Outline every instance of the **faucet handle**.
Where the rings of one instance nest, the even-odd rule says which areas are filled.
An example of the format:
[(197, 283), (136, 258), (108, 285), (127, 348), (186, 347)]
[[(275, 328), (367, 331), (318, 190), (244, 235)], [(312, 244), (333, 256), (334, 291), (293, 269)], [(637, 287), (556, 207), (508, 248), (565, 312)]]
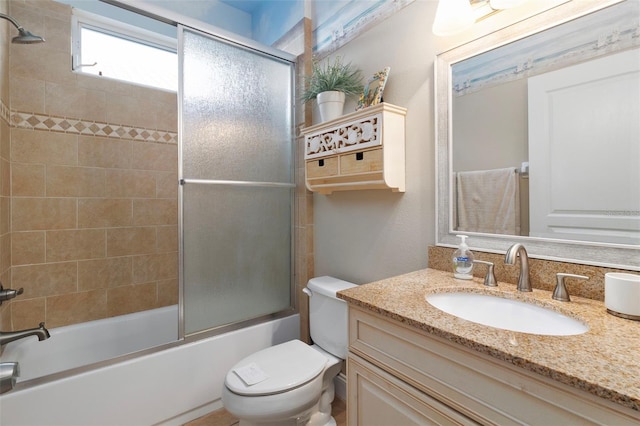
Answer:
[(473, 260), (474, 265), (475, 264), (481, 264), (486, 265), (488, 266), (486, 276), (485, 274), (484, 283), (485, 286), (496, 287), (497, 285), (497, 281), (494, 272), (494, 263), (486, 261), (478, 260)]
[(556, 279), (557, 283), (552, 295), (552, 298), (555, 300), (566, 302), (570, 301), (570, 297), (564, 282), (565, 278), (574, 278), (582, 280), (589, 280), (589, 277), (583, 275), (579, 275), (566, 273), (556, 273)]
[(20, 295), (24, 292), (24, 288), (17, 289), (19, 290), (9, 289), (4, 289), (1, 283), (0, 284), (0, 305), (4, 301), (14, 298), (19, 295)]

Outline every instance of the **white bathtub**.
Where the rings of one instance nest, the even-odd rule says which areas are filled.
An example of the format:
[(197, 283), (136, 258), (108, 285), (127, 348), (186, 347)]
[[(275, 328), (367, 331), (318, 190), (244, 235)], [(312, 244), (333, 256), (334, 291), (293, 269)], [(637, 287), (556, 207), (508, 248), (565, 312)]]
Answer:
[(2, 357), (2, 361), (18, 361), (20, 366), (20, 375), (18, 383), (105, 360), (149, 348), (176, 341), (178, 337), (178, 306), (174, 305), (162, 308), (68, 326), (50, 329), (51, 338), (43, 341), (38, 341), (36, 337), (30, 337), (7, 344)]
[[(2, 362), (19, 361), (22, 377), (15, 389), (0, 396), (0, 424), (9, 426), (18, 425), (101, 425), (136, 426), (162, 424), (179, 425), (221, 407), (221, 392), (226, 372), (238, 361), (254, 351), (299, 337), (299, 315), (293, 315), (232, 332), (136, 357), (114, 364), (70, 375), (59, 373), (39, 385), (40, 378), (30, 382), (25, 378), (53, 374), (58, 369), (72, 368), (69, 360), (79, 361), (82, 353), (91, 354), (91, 362), (114, 357), (113, 348), (117, 346), (127, 352), (135, 350), (128, 344), (139, 339), (128, 325), (124, 341), (116, 339), (102, 346), (103, 341), (119, 334), (113, 329), (122, 326), (121, 318), (100, 321), (50, 330), (52, 337), (44, 342), (33, 341), (6, 349), (2, 357)], [(167, 325), (167, 336), (157, 336), (149, 329), (143, 334), (164, 339), (177, 332), (175, 306), (162, 312), (149, 312), (159, 321), (163, 314), (173, 317), (173, 323)], [(57, 339), (60, 348), (53, 344)], [(81, 340), (73, 334), (84, 336)], [(145, 320), (136, 318), (142, 324)], [(102, 350), (110, 353), (99, 354)]]

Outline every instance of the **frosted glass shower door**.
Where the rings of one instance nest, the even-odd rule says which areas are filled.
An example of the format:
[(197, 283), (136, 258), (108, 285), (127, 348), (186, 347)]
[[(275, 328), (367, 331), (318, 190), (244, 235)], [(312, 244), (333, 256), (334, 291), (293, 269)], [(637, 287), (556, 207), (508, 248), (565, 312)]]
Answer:
[(181, 39), (181, 135), (180, 156), (182, 252), (181, 264), (183, 324), (186, 335), (223, 326), (236, 324), (288, 310), (292, 307), (292, 258), (293, 146), (292, 123), (293, 66), (291, 62), (204, 34), (182, 28)]

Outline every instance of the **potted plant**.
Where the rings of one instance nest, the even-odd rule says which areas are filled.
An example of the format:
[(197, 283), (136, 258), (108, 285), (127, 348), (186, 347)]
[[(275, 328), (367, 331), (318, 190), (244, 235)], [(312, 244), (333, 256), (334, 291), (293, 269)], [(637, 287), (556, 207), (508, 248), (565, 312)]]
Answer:
[(312, 75), (307, 81), (308, 86), (302, 96), (302, 100), (306, 102), (316, 99), (319, 107), (321, 117), (321, 121), (327, 121), (340, 117), (343, 112), (344, 103), (347, 96), (359, 96), (363, 90), (361, 70), (353, 67), (351, 63), (343, 64), (341, 57), (336, 57), (334, 61), (328, 60), (324, 64), (314, 60), (312, 67)]

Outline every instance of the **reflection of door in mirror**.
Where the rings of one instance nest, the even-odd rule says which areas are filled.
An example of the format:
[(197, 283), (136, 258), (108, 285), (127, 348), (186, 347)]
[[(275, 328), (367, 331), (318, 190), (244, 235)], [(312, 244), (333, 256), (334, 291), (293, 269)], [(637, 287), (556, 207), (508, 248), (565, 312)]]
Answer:
[[(554, 147), (559, 141), (557, 133), (546, 156), (531, 162), (531, 174), (519, 173), (515, 213), (519, 231), (511, 232), (499, 227), (504, 221), (491, 216), (475, 222), (494, 227), (465, 227), (464, 216), (483, 210), (493, 213), (507, 200), (514, 203), (509, 194), (497, 191), (498, 185), (485, 185), (485, 189), (467, 194), (458, 191), (461, 176), (469, 173), (492, 172), (505, 168), (526, 172), (533, 152), (538, 152), (539, 139), (531, 136), (542, 131), (540, 125), (531, 123), (528, 81), (566, 68), (627, 52), (626, 62), (640, 63), (640, 27), (638, 17), (640, 1), (625, 1), (620, 3), (482, 53), (451, 64), (451, 201), (451, 229), (459, 231), (544, 237), (553, 239), (632, 244), (640, 244), (640, 202), (639, 111), (637, 107), (640, 97), (636, 75), (618, 83), (623, 99), (609, 97), (615, 90), (599, 86), (601, 92), (594, 92), (597, 84), (591, 85), (591, 91), (579, 96), (577, 86), (572, 96), (580, 97), (580, 109), (567, 106), (562, 118), (556, 117), (554, 127), (562, 123), (563, 146)], [(583, 126), (585, 121), (599, 129), (599, 142), (592, 150), (585, 148), (596, 141), (585, 139), (585, 135), (596, 139), (596, 129)], [(554, 222), (540, 226), (541, 217), (553, 217)], [(581, 210), (579, 224), (574, 214), (566, 213)], [(614, 192), (622, 194), (620, 198), (613, 199)], [(550, 180), (538, 182), (541, 175)], [(536, 193), (529, 197), (528, 191), (535, 189)], [(467, 211), (469, 205), (475, 206), (472, 212)], [(549, 96), (557, 101), (558, 93)], [(587, 150), (593, 155), (587, 161)], [(543, 169), (553, 167), (551, 174)], [(529, 224), (537, 229), (529, 231)]]
[(640, 244), (640, 49), (634, 49), (529, 78), (529, 150), (531, 186), (531, 236), (591, 241), (615, 242), (625, 244)]

